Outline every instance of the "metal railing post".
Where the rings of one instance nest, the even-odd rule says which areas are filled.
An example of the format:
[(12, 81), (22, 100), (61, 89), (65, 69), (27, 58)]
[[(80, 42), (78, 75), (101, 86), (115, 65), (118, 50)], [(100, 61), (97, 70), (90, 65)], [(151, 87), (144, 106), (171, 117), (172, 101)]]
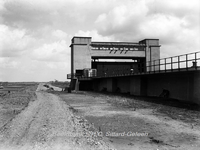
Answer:
[(152, 63), (153, 62), (149, 61), (149, 74), (152, 70)]
[(178, 71), (180, 71), (180, 56), (178, 56)]
[(186, 70), (188, 70), (188, 54), (186, 54)]
[(197, 69), (197, 51), (195, 54), (195, 69)]
[(173, 57), (171, 57), (171, 71), (173, 71)]

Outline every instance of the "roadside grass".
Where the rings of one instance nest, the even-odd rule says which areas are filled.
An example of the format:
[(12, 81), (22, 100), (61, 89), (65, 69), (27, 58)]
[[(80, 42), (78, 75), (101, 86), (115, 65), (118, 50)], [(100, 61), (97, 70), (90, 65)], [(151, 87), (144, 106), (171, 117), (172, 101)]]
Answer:
[(30, 101), (32, 101), (36, 100), (36, 96), (35, 91), (37, 87), (37, 85), (33, 85), (31, 86), (24, 86), (23, 90), (19, 90), (13, 91), (10, 93), (6, 93), (4, 94), (6, 95), (0, 96), (0, 120), (1, 118), (0, 125), (0, 129), (11, 120), (18, 114), (25, 109), (28, 105)]

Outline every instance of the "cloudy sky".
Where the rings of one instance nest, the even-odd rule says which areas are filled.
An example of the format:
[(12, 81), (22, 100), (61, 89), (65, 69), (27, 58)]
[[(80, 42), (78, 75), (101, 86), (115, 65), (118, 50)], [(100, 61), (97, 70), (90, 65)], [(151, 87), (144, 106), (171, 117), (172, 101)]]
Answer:
[(135, 42), (147, 38), (156, 38), (160, 39), (161, 49), (161, 58), (165, 57), (199, 51), (200, 49), (200, 5), (199, 0), (31, 0), (0, 0), (0, 81), (37, 81), (66, 80), (66, 74), (70, 72), (70, 50), (69, 45), (73, 36), (91, 36), (93, 41), (122, 41)]

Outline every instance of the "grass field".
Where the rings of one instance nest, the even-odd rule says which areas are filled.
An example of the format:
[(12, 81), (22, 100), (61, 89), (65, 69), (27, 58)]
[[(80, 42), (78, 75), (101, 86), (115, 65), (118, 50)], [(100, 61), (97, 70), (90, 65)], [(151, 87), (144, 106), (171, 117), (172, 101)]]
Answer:
[(4, 87), (0, 89), (0, 95), (7, 93), (19, 91), (21, 91), (28, 87), (37, 85), (39, 83), (33, 82), (1, 82), (0, 85), (2, 87)]
[[(0, 94), (0, 129), (8, 122), (24, 109), (27, 107), (30, 101), (34, 101), (36, 98), (35, 91), (38, 85), (37, 83), (30, 84), (24, 83), (10, 83), (5, 86), (4, 89), (1, 89)], [(10, 93), (7, 92), (10, 91)]]

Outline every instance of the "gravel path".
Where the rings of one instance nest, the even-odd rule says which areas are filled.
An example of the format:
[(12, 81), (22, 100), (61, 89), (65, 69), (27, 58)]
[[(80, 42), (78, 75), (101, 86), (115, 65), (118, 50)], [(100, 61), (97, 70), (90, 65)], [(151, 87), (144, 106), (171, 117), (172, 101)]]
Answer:
[[(91, 124), (81, 123), (86, 121), (80, 117), (73, 114), (68, 105), (57, 96), (53, 94), (48, 93), (44, 91), (45, 89), (41, 83), (36, 92), (37, 100), (31, 101), (27, 107), (13, 119), (2, 128), (0, 130), (0, 150), (5, 150), (9, 149), (16, 150), (14, 149), (23, 150), (62, 150), (91, 149), (111, 149), (108, 144), (103, 141), (103, 137), (98, 137), (91, 134), (88, 129), (91, 128)], [(95, 128), (93, 133), (96, 133)]]
[[(195, 111), (153, 103), (152, 102), (137, 100), (137, 99), (120, 96), (111, 95), (92, 92), (83, 92), (79, 91), (81, 92), (73, 93), (57, 92), (57, 96), (58, 95), (69, 105), (76, 111), (78, 115), (81, 115), (89, 121), (93, 123), (96, 128), (100, 128), (103, 133), (104, 137), (108, 139), (116, 149), (121, 150), (200, 150), (200, 124), (199, 111)], [(135, 134), (137, 133), (148, 133), (143, 136)]]

